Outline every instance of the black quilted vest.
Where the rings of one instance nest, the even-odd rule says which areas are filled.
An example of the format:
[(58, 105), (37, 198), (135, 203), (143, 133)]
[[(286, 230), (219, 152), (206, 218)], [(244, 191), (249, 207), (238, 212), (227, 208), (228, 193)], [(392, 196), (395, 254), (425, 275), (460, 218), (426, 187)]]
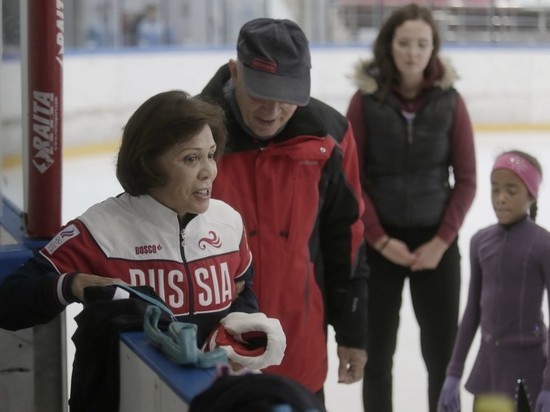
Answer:
[(381, 104), (376, 95), (364, 95), (364, 114), (366, 121), (366, 152), (358, 155), (365, 156), (363, 164), (363, 186), (373, 201), (382, 224), (386, 226), (409, 227), (423, 227), (439, 225), (449, 198), (451, 189), (449, 180), (450, 154), (450, 136), (457, 97), (454, 89), (445, 90), (434, 88), (427, 92), (424, 105), (413, 119), (407, 119), (400, 109), (398, 103), (391, 94)]

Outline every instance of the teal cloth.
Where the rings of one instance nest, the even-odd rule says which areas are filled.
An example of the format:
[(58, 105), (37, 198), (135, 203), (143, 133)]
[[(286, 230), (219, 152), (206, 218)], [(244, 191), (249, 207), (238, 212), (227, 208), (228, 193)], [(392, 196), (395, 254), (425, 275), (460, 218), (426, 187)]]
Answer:
[(219, 348), (209, 352), (203, 352), (197, 346), (197, 327), (195, 324), (179, 322), (171, 322), (168, 327), (167, 333), (162, 332), (158, 327), (158, 323), (161, 313), (161, 308), (155, 305), (149, 305), (146, 309), (144, 320), (144, 331), (149, 340), (164, 353), (165, 353), (172, 362), (182, 365), (193, 365), (200, 368), (209, 368), (227, 362), (227, 354), (223, 349)]

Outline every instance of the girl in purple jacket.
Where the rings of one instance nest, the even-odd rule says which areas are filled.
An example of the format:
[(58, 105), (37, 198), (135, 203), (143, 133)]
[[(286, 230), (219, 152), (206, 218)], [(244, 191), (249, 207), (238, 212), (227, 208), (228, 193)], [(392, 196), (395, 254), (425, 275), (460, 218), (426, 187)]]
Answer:
[(496, 159), (491, 175), (491, 193), (492, 203), (498, 223), (481, 230), (471, 238), (470, 255), (471, 272), (468, 300), (455, 343), (452, 357), (447, 369), (447, 376), (439, 399), (438, 412), (458, 412), (460, 408), (460, 383), (467, 355), (478, 327), (481, 333), (481, 341), (479, 351), (465, 388), (475, 396), (474, 405), (479, 396), (488, 393), (497, 393), (515, 399), (519, 382), (523, 381), (532, 410), (536, 412), (550, 412), (550, 373), (547, 361), (548, 346), (547, 328), (543, 321), (542, 306), (544, 289), (550, 289), (550, 233), (535, 223), (538, 191), (542, 178), (542, 169), (539, 162), (529, 154), (519, 151), (510, 151), (502, 154)]

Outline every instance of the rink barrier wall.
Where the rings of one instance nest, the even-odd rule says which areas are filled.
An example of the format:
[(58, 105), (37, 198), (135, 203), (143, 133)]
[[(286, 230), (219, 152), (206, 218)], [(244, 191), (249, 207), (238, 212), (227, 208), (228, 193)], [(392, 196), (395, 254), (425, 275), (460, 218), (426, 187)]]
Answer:
[(151, 343), (142, 331), (121, 332), (119, 345), (120, 373), (120, 405), (119, 412), (160, 412), (187, 411), (192, 399), (207, 388), (215, 378), (215, 368), (200, 368), (175, 364), (163, 353)]
[[(120, 142), (120, 137), (118, 137), (95, 143), (91, 142), (72, 145), (63, 149), (63, 158), (68, 159), (108, 153), (117, 153)], [(474, 134), (479, 133), (504, 133), (508, 134), (513, 133), (523, 134), (532, 132), (537, 133), (547, 133), (550, 139), (550, 123), (544, 124), (540, 124), (474, 124)], [(21, 167), (22, 163), (22, 159), (20, 154), (5, 155), (2, 159), (2, 164), (4, 169), (8, 169)]]
[[(63, 132), (65, 149), (107, 146), (118, 140), (125, 122), (143, 101), (158, 92), (178, 88), (193, 94), (198, 94), (219, 67), (235, 56), (234, 48), (199, 49), (162, 48), (143, 50), (111, 50), (80, 52), (66, 51), (64, 63), (64, 109)], [(526, 130), (550, 130), (550, 83), (547, 78), (550, 71), (550, 46), (510, 47), (477, 47), (443, 46), (441, 54), (449, 59), (459, 75), (456, 87), (465, 99), (473, 123), (479, 129), (495, 131)], [(370, 57), (370, 46), (324, 47), (312, 46), (312, 95), (330, 104), (344, 114), (355, 89), (350, 78), (354, 66), (359, 60)], [(2, 154), (9, 162), (10, 157), (21, 152), (20, 86), (21, 82), (20, 65), (17, 60), (3, 60), (2, 65), (0, 108), (2, 106)]]
[[(117, 137), (96, 143), (92, 142), (85, 142), (67, 147), (63, 148), (63, 158), (68, 159), (108, 153), (117, 153), (120, 142), (120, 137)], [(533, 132), (538, 133), (547, 133), (550, 139), (550, 123), (544, 124), (474, 124), (474, 133), (507, 133), (505, 134), (516, 133), (521, 134)], [(22, 158), (20, 154), (10, 154), (2, 157), (2, 167), (6, 170), (21, 167), (22, 163)]]
[[(0, 375), (0, 411), (24, 411), (39, 410), (45, 412), (67, 412), (67, 380), (63, 371), (66, 367), (66, 323), (65, 314), (63, 313), (49, 323), (15, 331), (0, 329), (0, 364), (2, 368)], [(0, 193), (0, 283), (37, 251), (46, 244), (45, 240), (29, 238), (23, 229), (23, 213), (15, 204)]]

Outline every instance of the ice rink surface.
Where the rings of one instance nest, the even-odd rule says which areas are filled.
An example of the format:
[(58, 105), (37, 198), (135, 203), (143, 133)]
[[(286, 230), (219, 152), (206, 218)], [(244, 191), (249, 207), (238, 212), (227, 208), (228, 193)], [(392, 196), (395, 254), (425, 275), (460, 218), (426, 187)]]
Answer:
[[(536, 156), (543, 166), (549, 168), (546, 172), (550, 177), (550, 131), (527, 131), (481, 132), (477, 131), (475, 138), (477, 153), (478, 179), (478, 191), (472, 207), (469, 212), (459, 236), (462, 259), (462, 286), (461, 295), (462, 309), (465, 302), (469, 276), (468, 245), (470, 237), (479, 229), (495, 222), (490, 200), (489, 172), (495, 157), (504, 150), (517, 149), (526, 151)], [(113, 150), (105, 153), (70, 156), (64, 159), (63, 184), (63, 222), (80, 215), (91, 205), (121, 192), (121, 188), (116, 179), (114, 169), (116, 154)], [(394, 412), (420, 412), (427, 411), (427, 378), (419, 347), (419, 332), (410, 303), (408, 289), (404, 289), (398, 347), (394, 360)], [(347, 386), (337, 383), (337, 369), (336, 348), (331, 330), (329, 337), (330, 369), (325, 388), (326, 402), (329, 412), (362, 412), (361, 383)], [(550, 190), (543, 177), (537, 222), (548, 229), (550, 225)], [(10, 182), (4, 189), (7, 196), (15, 197), (16, 201), (21, 196), (17, 189), (17, 180), (12, 177), (4, 180)], [(80, 305), (73, 305), (69, 308), (67, 336), (71, 338), (75, 325), (71, 318), (80, 310)], [(469, 355), (466, 370), (468, 374), (476, 353), (478, 342), (476, 338)], [(462, 401), (464, 410), (471, 410), (472, 397), (463, 390)], [(69, 339), (69, 365), (71, 364), (74, 350)]]

